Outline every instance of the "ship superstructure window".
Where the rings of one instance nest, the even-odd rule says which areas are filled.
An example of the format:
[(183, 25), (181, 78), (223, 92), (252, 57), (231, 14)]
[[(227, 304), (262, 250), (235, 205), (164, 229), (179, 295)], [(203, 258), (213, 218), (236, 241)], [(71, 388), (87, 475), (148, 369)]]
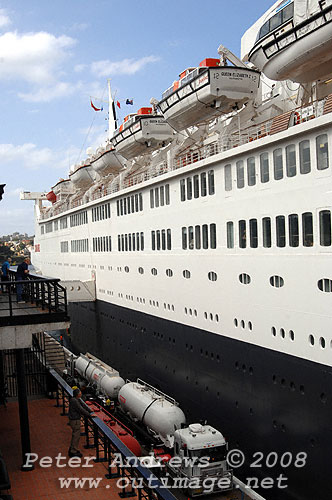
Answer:
[(111, 217), (111, 210), (110, 203), (106, 203), (92, 208), (92, 222), (100, 221), (103, 220), (107, 219)]
[(120, 216), (127, 215), (141, 211), (143, 211), (143, 197), (142, 193), (137, 193), (134, 195), (128, 196), (117, 200), (117, 215)]
[(60, 219), (60, 229), (66, 229), (68, 226), (68, 222), (67, 217), (63, 217), (61, 218)]
[(54, 231), (57, 231), (59, 226), (58, 225), (58, 220), (57, 220), (55, 221), (54, 222)]
[(317, 169), (319, 170), (323, 170), (328, 168), (329, 166), (328, 149), (328, 139), (327, 134), (321, 134), (323, 135), (319, 135), (316, 139), (316, 145), (317, 165)]
[(269, 156), (267, 152), (263, 152), (260, 156), (260, 175), (261, 183), (264, 183), (269, 182), (270, 177), (269, 176)]
[(218, 278), (217, 273), (213, 272), (215, 271), (210, 271), (208, 274), (208, 278), (209, 280), (214, 282), (217, 281)]
[(60, 249), (61, 253), (65, 253), (69, 252), (69, 248), (68, 241), (64, 241), (60, 242)]
[(298, 247), (299, 245), (299, 226), (298, 215), (296, 214), (292, 214), (288, 216), (289, 236), (289, 245), (292, 247)]
[(168, 184), (152, 189), (150, 189), (150, 208), (157, 208), (166, 205), (170, 205), (170, 189), (169, 184)]
[(295, 146), (296, 145), (292, 144), (286, 147), (286, 169), (287, 177), (294, 177), (296, 174), (296, 153)]
[(270, 282), (271, 286), (278, 288), (280, 288), (284, 286), (284, 279), (281, 277), (277, 275), (270, 277)]
[(226, 227), (227, 231), (227, 248), (234, 248), (234, 223), (230, 221), (229, 223), (228, 221)]
[(283, 149), (279, 148), (273, 151), (273, 158), (274, 174), (274, 178), (275, 180), (279, 180), (283, 178), (283, 165), (282, 150)]
[(271, 218), (269, 217), (264, 217), (262, 220), (263, 240), (263, 247), (266, 248), (270, 248), (272, 243), (271, 234)]
[(43, 235), (45, 230), (44, 227), (44, 225), (41, 225), (40, 228), (42, 236)]
[(286, 241), (285, 222), (285, 217), (283, 216), (277, 216), (276, 219), (276, 239), (277, 247), (285, 247), (286, 245)]
[(246, 248), (246, 240), (247, 242), (246, 233), (246, 221), (244, 220), (240, 220), (238, 224), (239, 224), (239, 247), (242, 248)]
[(268, 20), (263, 25), (260, 29), (257, 39), (257, 41), (261, 39), (280, 26), (291, 19), (292, 19), (294, 11), (294, 6), (293, 2), (285, 7)]
[(72, 215), (70, 215), (70, 227), (74, 227), (88, 223), (88, 215), (87, 210), (83, 210), (85, 211), (82, 211)]
[(216, 225), (215, 223), (209, 225), (207, 224), (186, 227), (182, 227), (182, 248), (185, 250), (191, 250), (204, 248), (202, 249), (216, 249), (217, 246)]
[(249, 284), (251, 283), (251, 279), (250, 275), (247, 274), (247, 273), (243, 273), (239, 275), (239, 281), (243, 284)]
[(180, 180), (180, 197), (181, 201), (188, 201), (197, 198), (215, 194), (215, 187), (214, 170), (210, 170), (206, 173), (207, 172), (203, 172)]
[(308, 212), (302, 214), (302, 224), (303, 242), (303, 246), (304, 246), (308, 247), (313, 246), (314, 241), (313, 236), (313, 217), (312, 213)]
[(89, 243), (88, 239), (79, 239), (77, 240), (71, 240), (71, 252), (77, 253), (78, 252), (88, 252), (89, 250)]
[(225, 187), (225, 191), (231, 191), (232, 189), (232, 168), (231, 164), (229, 164), (224, 167), (224, 177)]
[(152, 230), (151, 233), (151, 246), (152, 250), (171, 250), (171, 229), (162, 229), (160, 230)]
[(254, 186), (256, 183), (256, 174), (255, 157), (251, 157), (247, 159), (247, 172), (248, 186)]
[(240, 189), (244, 187), (244, 167), (243, 160), (241, 160), (236, 162), (236, 166), (237, 184), (237, 188), (239, 188)]
[(320, 240), (320, 245), (323, 246), (330, 246), (331, 244), (331, 212), (328, 210), (324, 210), (319, 212), (319, 218)]
[(144, 233), (142, 232), (138, 232), (136, 233), (119, 234), (118, 237), (118, 251), (143, 251), (144, 249)]
[(101, 236), (99, 237), (95, 237), (92, 239), (93, 245), (93, 252), (108, 252), (112, 251), (112, 247), (111, 236)]
[(317, 286), (318, 285), (319, 290), (330, 293), (332, 292), (332, 280), (328, 279), (329, 278), (319, 279)]
[(53, 222), (49, 222), (45, 224), (45, 232), (48, 233), (52, 232), (53, 230)]
[(251, 219), (249, 220), (250, 238), (250, 247), (253, 248), (257, 248), (258, 246), (258, 234), (257, 223), (257, 219)]
[(310, 146), (310, 141), (308, 140), (304, 140), (299, 143), (300, 168), (300, 172), (301, 174), (305, 174), (310, 173), (311, 169), (311, 165)]

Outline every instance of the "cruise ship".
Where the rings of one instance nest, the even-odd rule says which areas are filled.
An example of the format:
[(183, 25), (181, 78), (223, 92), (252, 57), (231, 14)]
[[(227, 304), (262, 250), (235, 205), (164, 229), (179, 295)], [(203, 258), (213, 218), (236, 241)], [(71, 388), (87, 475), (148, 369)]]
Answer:
[(223, 432), (232, 447), (243, 451), (246, 462), (235, 472), (244, 482), (256, 476), (258, 491), (269, 500), (306, 500), (332, 498), (329, 455), (332, 442), (332, 237), (331, 233), (332, 187), (332, 0), (283, 0), (275, 3), (243, 36), (240, 59), (221, 44), (214, 55), (181, 72), (177, 80), (165, 82), (165, 91), (148, 106), (126, 117), (120, 127), (110, 113), (111, 132), (104, 148), (87, 152), (87, 158), (70, 170), (68, 179), (59, 180), (48, 193), (22, 193), (22, 199), (35, 199), (35, 238), (32, 262), (43, 275), (61, 278), (70, 296), (71, 343), (76, 352), (90, 352), (118, 370), (124, 378), (141, 378), (180, 401), (193, 420), (206, 419)]

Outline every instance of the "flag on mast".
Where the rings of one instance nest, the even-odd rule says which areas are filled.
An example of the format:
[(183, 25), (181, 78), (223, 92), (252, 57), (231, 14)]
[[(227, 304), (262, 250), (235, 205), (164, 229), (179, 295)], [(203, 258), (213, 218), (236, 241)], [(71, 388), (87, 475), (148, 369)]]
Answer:
[(102, 111), (103, 109), (103, 107), (99, 108), (98, 108), (95, 106), (94, 105), (92, 102), (91, 98), (90, 101), (90, 103), (92, 108), (96, 111)]
[(118, 108), (121, 108), (120, 102), (118, 100), (116, 103)]
[(126, 99), (126, 105), (133, 105), (133, 99)]

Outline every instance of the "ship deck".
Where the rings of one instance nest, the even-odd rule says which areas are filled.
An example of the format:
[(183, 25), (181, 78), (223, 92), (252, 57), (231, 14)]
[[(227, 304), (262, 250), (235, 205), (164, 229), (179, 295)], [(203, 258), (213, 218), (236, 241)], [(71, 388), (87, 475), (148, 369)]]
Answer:
[[(71, 436), (71, 429), (67, 424), (68, 418), (61, 415), (61, 409), (54, 406), (54, 400), (44, 398), (29, 401), (29, 411), (31, 446), (31, 452), (38, 455), (34, 470), (21, 472), (21, 449), (18, 402), (8, 402), (6, 407), (0, 405), (0, 449), (6, 464), (11, 483), (11, 488), (8, 492), (13, 496), (14, 500), (107, 500), (119, 498), (120, 491), (116, 485), (117, 479), (106, 479), (107, 463), (96, 463), (90, 460), (91, 468), (81, 466), (73, 468), (68, 465), (68, 458), (67, 454)], [(88, 486), (87, 481), (84, 486), (76, 487), (72, 484), (65, 488), (60, 488), (60, 478), (72, 478), (76, 479), (91, 478), (103, 478), (97, 488)], [(214, 495), (206, 498), (211, 498), (221, 500), (244, 500), (249, 498), (238, 490), (224, 495)], [(80, 446), (83, 455), (82, 464), (86, 463), (86, 457), (94, 457), (94, 450), (83, 448), (84, 440), (82, 436)], [(48, 467), (42, 467), (39, 462), (42, 457), (52, 457), (52, 465)], [(59, 464), (66, 464), (62, 467), (55, 466), (55, 457), (60, 453), (64, 457)], [(176, 496), (184, 500), (186, 496), (177, 492)]]

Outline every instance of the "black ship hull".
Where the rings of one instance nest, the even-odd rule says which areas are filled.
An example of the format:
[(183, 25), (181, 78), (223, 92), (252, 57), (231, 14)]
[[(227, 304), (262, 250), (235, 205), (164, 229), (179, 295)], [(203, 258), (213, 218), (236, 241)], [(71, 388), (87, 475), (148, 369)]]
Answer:
[(260, 485), (259, 493), (269, 500), (321, 500), (332, 497), (332, 485), (330, 479), (330, 449), (332, 442), (332, 395), (332, 368), (183, 325), (100, 301), (94, 303), (73, 303), (69, 306), (72, 324), (70, 341), (72, 349), (77, 352), (90, 352), (120, 371), (122, 377), (133, 379), (138, 377), (159, 388), (179, 401), (190, 422), (206, 419), (223, 433), (228, 441), (230, 449), (237, 448), (245, 454), (245, 464), (233, 472), (245, 483), (251, 477), (250, 486)]

